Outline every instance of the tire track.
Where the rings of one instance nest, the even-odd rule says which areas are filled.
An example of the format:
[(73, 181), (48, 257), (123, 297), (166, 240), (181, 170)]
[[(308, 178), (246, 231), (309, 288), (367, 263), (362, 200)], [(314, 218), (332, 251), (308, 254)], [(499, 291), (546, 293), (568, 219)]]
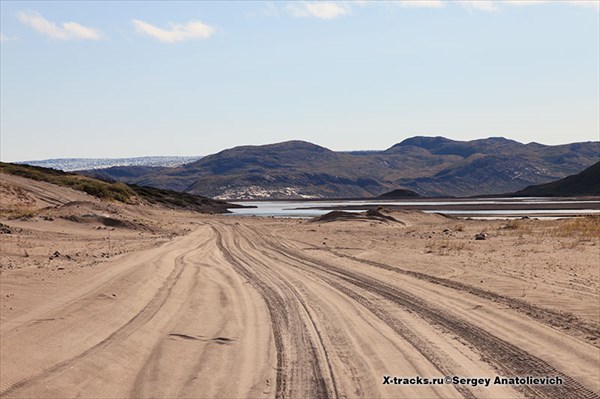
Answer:
[[(154, 347), (150, 353), (143, 367), (138, 372), (134, 380), (133, 385), (130, 391), (130, 397), (135, 398), (141, 398), (145, 396), (143, 394), (146, 387), (147, 381), (159, 381), (158, 374), (159, 376), (158, 368), (165, 346), (165, 342), (169, 337), (160, 340)], [(193, 284), (190, 290), (191, 292), (195, 291), (198, 284), (198, 279), (199, 269), (194, 269)]]
[[(297, 303), (301, 305), (310, 322), (309, 324), (317, 337), (318, 343), (316, 351), (318, 347), (323, 352), (322, 356), (325, 360), (326, 366), (334, 393), (333, 397), (337, 397), (339, 396), (335, 382), (335, 378), (332, 369), (331, 363), (328, 356), (327, 349), (323, 341), (322, 335), (314, 318), (307, 305), (298, 292), (298, 289), (293, 286), (288, 280), (278, 273), (277, 277), (288, 289), (296, 299)], [(256, 264), (260, 264), (263, 262), (256, 257), (251, 256), (249, 252), (245, 252), (246, 258)], [(244, 242), (254, 250), (260, 253), (262, 250), (257, 247), (251, 240), (247, 240)], [(236, 247), (241, 248), (239, 240), (241, 236), (236, 236)], [(314, 356), (313, 357), (318, 360), (318, 357)]]
[[(322, 338), (311, 316), (310, 312), (294, 288), (282, 278), (276, 275), (258, 260), (252, 258), (246, 253), (235, 254), (225, 243), (225, 235), (217, 228), (213, 226), (213, 230), (217, 236), (217, 245), (225, 258), (239, 274), (255, 287), (265, 300), (271, 319), (277, 356), (276, 393), (276, 398), (293, 397), (307, 397), (334, 398), (338, 396), (337, 389)], [(234, 243), (233, 248), (240, 249), (237, 235), (233, 235)], [(253, 264), (252, 270), (244, 264), (244, 258)], [(309, 324), (300, 318), (300, 314), (305, 314)], [(260, 268), (262, 276), (257, 273), (256, 268)], [(279, 292), (274, 287), (278, 287), (283, 292)], [(313, 334), (316, 335), (316, 339), (311, 338)], [(311, 335), (309, 329), (314, 331)]]
[[(383, 322), (387, 325), (397, 334), (405, 340), (416, 350), (443, 375), (452, 375), (455, 371), (455, 364), (449, 359), (443, 359), (432, 349), (430, 344), (421, 338), (408, 328), (379, 305), (374, 303), (364, 295), (360, 294), (357, 286), (353, 286), (345, 285), (340, 281), (328, 273), (323, 273), (321, 269), (316, 269), (305, 262), (295, 257), (271, 247), (270, 249), (280, 256), (282, 255), (288, 259), (280, 261), (292, 267), (302, 270), (302, 272), (310, 274), (344, 294), (349, 298), (359, 303)], [(467, 386), (455, 386), (456, 390), (461, 393), (464, 398), (471, 399), (477, 398)], [(274, 255), (265, 251), (261, 251), (266, 256), (272, 257)], [(370, 293), (374, 292), (365, 290)]]
[[(521, 386), (517, 388), (528, 396), (540, 398), (581, 398), (592, 399), (600, 397), (597, 393), (585, 387), (571, 377), (563, 374), (541, 359), (523, 350), (464, 320), (452, 316), (414, 296), (375, 279), (359, 273), (353, 273), (332, 264), (308, 256), (262, 236), (264, 243), (274, 251), (302, 263), (306, 266), (328, 274), (354, 286), (373, 293), (417, 314), (431, 324), (438, 326), (460, 338), (480, 352), (486, 361), (500, 371), (508, 375), (524, 376), (529, 375), (560, 375), (566, 382), (561, 386)], [(254, 232), (255, 238), (258, 232)]]
[[(161, 309), (169, 297), (173, 288), (179, 279), (184, 269), (185, 261), (185, 257), (195, 249), (192, 249), (183, 254), (176, 257), (174, 263), (173, 269), (167, 277), (162, 285), (144, 307), (122, 326), (104, 339), (76, 356), (57, 363), (37, 374), (17, 382), (7, 387), (4, 391), (0, 392), (0, 396), (6, 396), (11, 394), (18, 390), (34, 385), (50, 375), (62, 372), (69, 368), (76, 362), (86, 357), (101, 352), (111, 345), (119, 342), (128, 337), (154, 317)], [(196, 250), (205, 243), (195, 248)]]
[(519, 299), (509, 297), (466, 284), (448, 279), (432, 276), (427, 274), (392, 266), (379, 262), (360, 258), (337, 251), (329, 248), (325, 249), (319, 247), (313, 246), (315, 249), (327, 251), (336, 256), (383, 269), (429, 282), (460, 291), (466, 292), (491, 301), (505, 305), (511, 309), (526, 315), (550, 327), (557, 329), (565, 333), (584, 340), (589, 344), (600, 348), (600, 327), (585, 321), (570, 313), (566, 312), (560, 312), (538, 306)]

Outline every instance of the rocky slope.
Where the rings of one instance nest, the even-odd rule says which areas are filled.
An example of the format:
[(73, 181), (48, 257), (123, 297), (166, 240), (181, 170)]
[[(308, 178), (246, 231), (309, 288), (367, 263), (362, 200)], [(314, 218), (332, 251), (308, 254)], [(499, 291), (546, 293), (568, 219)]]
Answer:
[(539, 185), (530, 186), (513, 194), (515, 196), (540, 196), (566, 197), (573, 196), (600, 196), (600, 161), (592, 166), (577, 174), (566, 177), (557, 181)]
[(221, 198), (319, 198), (376, 196), (395, 189), (408, 189), (425, 196), (465, 196), (516, 191), (530, 185), (545, 183), (576, 173), (600, 160), (600, 142), (590, 142), (551, 146), (534, 143), (524, 144), (503, 138), (492, 138), (469, 141), (455, 141), (440, 137), (415, 137), (403, 141), (384, 151), (360, 152), (336, 152), (307, 142), (293, 141), (268, 145), (235, 147), (176, 168), (153, 169), (113, 168), (102, 170), (103, 176), (121, 181)]

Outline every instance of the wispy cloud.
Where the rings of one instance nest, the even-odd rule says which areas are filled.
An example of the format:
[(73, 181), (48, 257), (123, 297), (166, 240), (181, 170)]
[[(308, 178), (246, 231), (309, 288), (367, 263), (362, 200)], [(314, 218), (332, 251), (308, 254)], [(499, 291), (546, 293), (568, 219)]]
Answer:
[(551, 0), (504, 0), (503, 3), (511, 5), (520, 6), (538, 5), (547, 3)]
[(458, 3), (464, 7), (472, 11), (473, 10), (492, 12), (497, 11), (499, 2), (491, 0), (459, 0)]
[(5, 35), (1, 33), (0, 34), (0, 42), (6, 42), (15, 40), (19, 40), (15, 37), (13, 37)]
[(46, 19), (40, 14), (36, 12), (28, 11), (29, 12), (22, 11), (17, 14), (18, 19), (23, 23), (31, 27), (41, 33), (51, 38), (63, 40), (79, 39), (88, 40), (100, 40), (103, 36), (102, 34), (98, 29), (87, 27), (75, 22), (66, 22), (59, 26), (53, 22)]
[(140, 33), (154, 38), (165, 43), (169, 43), (180, 42), (193, 39), (207, 39), (215, 33), (215, 28), (199, 21), (191, 21), (184, 24), (176, 24), (170, 23), (168, 29), (160, 28), (146, 22), (135, 19), (132, 22), (136, 30)]
[[(455, 6), (460, 6), (472, 12), (478, 11), (489, 12), (496, 12), (511, 6), (524, 6), (548, 4), (559, 4), (585, 7), (600, 10), (600, 0), (451, 0), (386, 0), (382, 1), (378, 0), (349, 0), (345, 1), (304, 1), (288, 2), (285, 8), (289, 14), (298, 17), (313, 17), (323, 19), (333, 19), (340, 16), (351, 13), (354, 8), (361, 8), (365, 6), (373, 6), (392, 5), (407, 8), (441, 9), (446, 7)], [(276, 15), (279, 9), (269, 2), (268, 15)]]
[(332, 19), (349, 13), (350, 11), (348, 6), (340, 3), (323, 1), (323, 2), (303, 1), (301, 2), (288, 4), (287, 7), (291, 14), (297, 17), (315, 17), (321, 19)]
[(279, 9), (275, 4), (275, 3), (271, 1), (267, 1), (269, 2), (263, 3), (263, 6), (261, 10), (261, 14), (268, 17), (273, 16), (278, 16), (279, 14)]
[(503, 3), (519, 6), (525, 6), (547, 4), (552, 3), (556, 4), (559, 3), (568, 4), (576, 6), (592, 8), (600, 11), (600, 0), (503, 0)]
[(600, 0), (572, 0), (568, 2), (570, 3), (577, 6), (587, 7), (595, 9), (599, 11), (600, 11)]
[(506, 5), (515, 6), (529, 6), (553, 4), (563, 4), (582, 7), (586, 7), (598, 10), (600, 10), (600, 0), (461, 0), (457, 2), (471, 10), (476, 10), (492, 12), (497, 10), (501, 7)]
[(422, 8), (443, 8), (446, 4), (441, 0), (398, 0), (394, 2), (394, 3), (403, 7)]

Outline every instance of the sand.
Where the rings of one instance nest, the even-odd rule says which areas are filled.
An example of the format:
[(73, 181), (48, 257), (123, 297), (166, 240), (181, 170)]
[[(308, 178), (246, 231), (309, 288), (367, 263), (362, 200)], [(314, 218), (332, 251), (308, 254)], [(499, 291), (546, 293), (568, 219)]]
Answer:
[[(82, 194), (42, 184), (34, 192), (18, 193), (29, 197), (34, 208), (52, 206), (22, 220), (4, 217), (0, 221), (12, 231), (1, 237), (0, 300), (0, 396), (10, 398), (234, 397), (239, 398), (279, 397), (494, 398), (544, 397), (553, 398), (596, 398), (600, 394), (599, 236), (584, 223), (578, 232), (570, 221), (466, 221), (415, 212), (383, 211), (387, 217), (319, 221), (203, 215), (146, 207), (105, 204)], [(385, 376), (435, 378), (454, 375), (465, 377), (526, 376), (562, 376), (564, 383), (560, 386), (447, 384), (437, 385), (384, 385)], [(18, 203), (14, 193), (4, 190), (3, 205)], [(17, 179), (2, 183), (27, 188), (26, 182)], [(124, 222), (107, 226), (104, 217)], [(473, 239), (480, 232), (488, 234), (485, 240)]]

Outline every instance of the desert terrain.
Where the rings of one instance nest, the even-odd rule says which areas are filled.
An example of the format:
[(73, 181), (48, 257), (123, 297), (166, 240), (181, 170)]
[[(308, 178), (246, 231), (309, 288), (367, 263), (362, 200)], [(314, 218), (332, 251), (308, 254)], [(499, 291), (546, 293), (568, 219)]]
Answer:
[[(310, 220), (209, 215), (163, 208), (157, 205), (130, 205), (100, 200), (82, 192), (14, 176), (2, 175), (0, 193), (2, 213), (0, 243), (0, 396), (4, 398), (169, 398), (325, 398), (329, 397), (436, 398), (598, 398), (600, 394), (600, 231), (597, 217), (556, 220), (464, 220), (413, 211), (385, 210), (357, 216), (337, 214)], [(384, 384), (385, 376), (413, 378), (561, 376), (562, 385), (485, 385), (472, 383), (429, 385)]]

